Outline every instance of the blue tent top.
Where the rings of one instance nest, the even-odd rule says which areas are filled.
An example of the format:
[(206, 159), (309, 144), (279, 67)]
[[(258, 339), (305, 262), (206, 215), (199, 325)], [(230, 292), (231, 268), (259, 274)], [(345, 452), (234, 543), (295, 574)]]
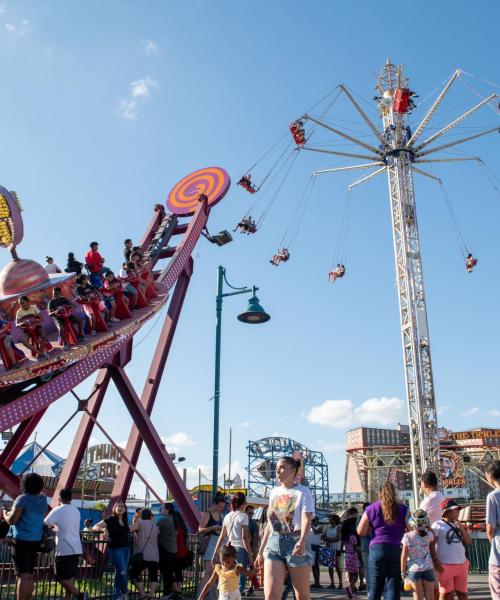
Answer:
[[(34, 472), (44, 476), (55, 476), (54, 467), (62, 462), (64, 459), (56, 454), (47, 449), (43, 450), (41, 445), (34, 441), (24, 447), (22, 452), (14, 462), (12, 466), (12, 472), (18, 475), (24, 472)], [(33, 460), (41, 451), (41, 453), (32, 465), (27, 468)]]

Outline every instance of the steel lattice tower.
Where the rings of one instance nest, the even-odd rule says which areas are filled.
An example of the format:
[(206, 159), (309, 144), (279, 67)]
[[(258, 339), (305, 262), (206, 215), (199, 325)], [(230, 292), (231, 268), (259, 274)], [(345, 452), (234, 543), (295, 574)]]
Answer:
[(434, 153), (493, 132), (500, 132), (500, 127), (496, 127), (444, 144), (427, 148), (432, 143), (483, 106), (498, 97), (493, 93), (419, 144), (416, 143), (452, 85), (462, 75), (460, 70), (455, 71), (414, 132), (408, 126), (408, 114), (413, 108), (412, 93), (404, 76), (402, 66), (395, 66), (388, 60), (382, 71), (375, 87), (380, 94), (376, 99), (383, 126), (381, 132), (344, 85), (339, 86), (358, 112), (377, 140), (375, 146), (309, 115), (303, 117), (371, 153), (361, 154), (304, 146), (300, 149), (358, 159), (367, 159), (371, 162), (349, 166), (317, 170), (314, 174), (367, 169), (371, 173), (349, 184), (348, 190), (384, 172), (388, 177), (402, 340), (411, 448), (411, 467), (415, 501), (420, 497), (420, 480), (423, 470), (430, 469), (440, 475), (439, 441), (423, 274), (413, 182), (413, 172), (428, 177), (442, 183), (440, 179), (422, 169), (419, 164), (479, 160), (478, 156), (454, 158), (428, 156)]

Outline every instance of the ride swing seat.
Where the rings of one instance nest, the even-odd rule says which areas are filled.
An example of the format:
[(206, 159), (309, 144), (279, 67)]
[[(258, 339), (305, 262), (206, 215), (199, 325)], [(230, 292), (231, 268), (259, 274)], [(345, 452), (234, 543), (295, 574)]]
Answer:
[(240, 180), (237, 183), (247, 191), (252, 194), (257, 193), (258, 189), (251, 181), (251, 176), (250, 174), (248, 175), (242, 176)]
[(245, 217), (238, 223), (233, 231), (238, 231), (239, 229), (240, 233), (249, 235), (257, 232), (257, 226), (255, 221), (250, 217)]
[(282, 262), (286, 262), (289, 260), (290, 256), (288, 249), (284, 248), (280, 250), (275, 254), (274, 254), (270, 262), (273, 266), (279, 266)]
[(298, 146), (304, 146), (306, 140), (305, 136), (305, 132), (302, 120), (297, 120), (299, 121), (295, 121), (288, 126), (292, 134), (293, 139)]
[(99, 297), (96, 293), (93, 292), (88, 295), (88, 300), (77, 299), (76, 302), (80, 304), (90, 306), (94, 315), (95, 319), (95, 330), (98, 332), (105, 332), (109, 330), (109, 328), (102, 316), (100, 306), (101, 301)]
[[(18, 348), (11, 338), (11, 323), (6, 323), (0, 330), (0, 356), (5, 370), (9, 370), (16, 366), (17, 369), (17, 365), (25, 356), (24, 352)], [(7, 343), (12, 349), (14, 359), (13, 363), (6, 348)]]
[(478, 262), (478, 259), (473, 257), (472, 255), (467, 256), (465, 263), (467, 273), (471, 273), (476, 266)]
[(59, 320), (62, 321), (62, 336), (60, 342), (65, 346), (77, 346), (79, 342), (77, 334), (74, 328), (73, 324), (70, 319), (73, 313), (72, 309), (68, 306), (60, 306), (55, 312), (54, 316)]
[(125, 297), (123, 288), (121, 284), (116, 284), (111, 286), (105, 287), (101, 290), (104, 296), (114, 297), (115, 303), (115, 318), (122, 320), (124, 320), (132, 318), (132, 314), (127, 304), (124, 299)]
[(328, 281), (333, 283), (337, 280), (335, 279), (341, 279), (344, 277), (345, 273), (345, 266), (341, 264), (339, 264), (335, 269), (329, 272), (328, 277)]
[[(40, 325), (41, 327), (41, 319), (34, 315), (29, 315), (22, 318), (19, 326), (24, 332), (28, 334), (30, 344), (35, 347), (39, 347), (41, 339), (39, 335), (37, 330)], [(53, 348), (52, 344), (48, 340), (44, 345), (43, 352), (49, 353)], [(33, 357), (36, 358), (39, 356), (39, 352), (32, 352)]]

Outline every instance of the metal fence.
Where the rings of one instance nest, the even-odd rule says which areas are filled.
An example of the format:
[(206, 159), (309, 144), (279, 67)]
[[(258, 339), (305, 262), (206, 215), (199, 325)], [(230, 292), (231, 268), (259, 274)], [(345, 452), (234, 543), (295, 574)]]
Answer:
[[(87, 592), (90, 600), (112, 600), (115, 570), (106, 553), (106, 543), (100, 533), (84, 532), (82, 541), (83, 553), (79, 564), (77, 577), (75, 583), (81, 592)], [(39, 553), (34, 576), (35, 584), (33, 600), (57, 600), (65, 597), (65, 591), (55, 579), (54, 574), (54, 566), (55, 558), (53, 553), (43, 554)], [(193, 564), (183, 571), (184, 579), (182, 589), (182, 595), (187, 598), (195, 598), (203, 566), (203, 557), (198, 553), (199, 543), (198, 535), (189, 535), (187, 548), (193, 552)], [(11, 545), (5, 540), (0, 540), (0, 600), (14, 600), (16, 581), (13, 566), (11, 560)], [(133, 584), (129, 581), (129, 598), (139, 598)], [(149, 590), (149, 583), (146, 570), (142, 575), (145, 588)], [(155, 597), (163, 596), (161, 581)]]
[(468, 552), (468, 556), (470, 563), (470, 572), (476, 574), (488, 573), (488, 563), (490, 552), (490, 542), (486, 539), (473, 539), (472, 545), (467, 548)]

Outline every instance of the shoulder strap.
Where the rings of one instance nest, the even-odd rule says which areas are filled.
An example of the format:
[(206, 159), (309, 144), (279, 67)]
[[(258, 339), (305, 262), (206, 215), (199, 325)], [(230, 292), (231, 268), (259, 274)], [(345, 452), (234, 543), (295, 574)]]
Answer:
[(148, 521), (152, 524), (149, 535), (146, 540), (141, 551), (141, 553), (143, 553), (145, 548), (147, 545), (152, 535), (153, 530), (155, 525), (152, 521)]

